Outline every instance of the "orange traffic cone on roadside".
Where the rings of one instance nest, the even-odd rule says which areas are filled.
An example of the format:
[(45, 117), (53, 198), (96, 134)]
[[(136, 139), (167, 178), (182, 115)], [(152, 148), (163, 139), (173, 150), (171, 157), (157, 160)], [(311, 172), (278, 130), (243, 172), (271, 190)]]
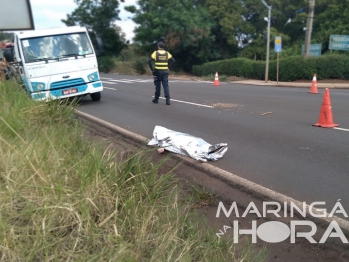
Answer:
[(318, 90), (316, 76), (316, 74), (314, 74), (312, 82), (310, 91), (307, 93), (317, 94), (319, 93)]
[(220, 86), (220, 84), (218, 76), (218, 72), (216, 72), (214, 81), (213, 86)]
[(338, 126), (339, 126), (339, 124), (335, 124), (333, 123), (332, 108), (330, 98), (330, 93), (328, 88), (326, 88), (325, 91), (321, 108), (319, 118), (318, 123), (312, 125), (315, 126), (319, 127), (332, 128)]

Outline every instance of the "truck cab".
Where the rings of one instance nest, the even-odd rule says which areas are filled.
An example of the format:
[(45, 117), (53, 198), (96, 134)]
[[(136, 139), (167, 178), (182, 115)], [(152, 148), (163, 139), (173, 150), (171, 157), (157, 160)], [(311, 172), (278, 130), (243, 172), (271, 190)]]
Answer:
[(68, 27), (30, 31), (16, 32), (14, 36), (13, 61), (15, 62), (17, 71), (23, 81), (23, 85), (28, 94), (35, 100), (42, 100), (47, 101), (72, 97), (90, 95), (93, 101), (100, 101), (103, 87), (99, 74), (96, 54), (86, 28), (77, 26)]

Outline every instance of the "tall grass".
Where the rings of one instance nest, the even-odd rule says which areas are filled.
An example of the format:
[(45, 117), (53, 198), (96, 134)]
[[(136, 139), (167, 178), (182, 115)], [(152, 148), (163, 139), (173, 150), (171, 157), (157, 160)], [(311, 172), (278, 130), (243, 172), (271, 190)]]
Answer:
[(34, 102), (17, 86), (13, 82), (0, 83), (0, 108), (1, 112), (0, 125), (0, 261), (233, 261), (234, 254), (231, 242), (218, 239), (191, 210), (191, 203), (181, 197), (176, 181), (171, 174), (159, 175), (159, 168), (162, 163), (154, 163), (142, 150), (119, 163), (115, 161), (117, 152), (105, 149), (84, 139), (82, 127), (74, 116), (75, 103), (63, 103), (55, 100), (49, 103)]

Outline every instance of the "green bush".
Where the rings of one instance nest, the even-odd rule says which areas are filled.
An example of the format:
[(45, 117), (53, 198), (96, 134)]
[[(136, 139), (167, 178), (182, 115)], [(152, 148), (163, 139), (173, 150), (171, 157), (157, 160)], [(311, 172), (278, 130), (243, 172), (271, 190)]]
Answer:
[(321, 75), (319, 75), (319, 79), (326, 78), (344, 79), (348, 79), (348, 76), (346, 76), (348, 70), (347, 68), (349, 61), (348, 57), (341, 55), (326, 55), (318, 58), (316, 63), (316, 67), (320, 70), (321, 70)]
[[(284, 59), (280, 59), (279, 66), (279, 80), (282, 81), (293, 81), (299, 79), (311, 79), (314, 73), (316, 73), (316, 58), (310, 57), (306, 59), (300, 56), (293, 56), (295, 57), (291, 57)], [(269, 78), (272, 80), (277, 80), (274, 78)]]
[(114, 57), (108, 56), (103, 56), (98, 58), (98, 64), (99, 70), (100, 72), (109, 73), (115, 66), (115, 62)]
[[(283, 81), (287, 82), (302, 79), (312, 79), (313, 75), (316, 74), (318, 79), (349, 79), (349, 73), (348, 69), (349, 63), (349, 57), (336, 54), (332, 55), (329, 54), (318, 57), (310, 57), (305, 59), (301, 56), (296, 56), (284, 58), (279, 60), (279, 81)], [(216, 72), (229, 76), (234, 76), (244, 78), (263, 80), (265, 79), (265, 61), (256, 61), (243, 58), (237, 58), (235, 59), (230, 59), (217, 61), (193, 66), (192, 74), (198, 76), (203, 76), (213, 74)], [(272, 59), (269, 63), (269, 79), (275, 81), (277, 77), (277, 61)]]
[(110, 73), (115, 73), (123, 75), (131, 75), (135, 74), (134, 71), (132, 64), (132, 62), (128, 62), (116, 61), (115, 63), (115, 67), (113, 69)]
[(118, 61), (127, 62), (132, 61), (135, 57), (135, 55), (133, 50), (129, 48), (124, 48), (126, 49), (123, 49), (120, 53), (117, 58)]
[(138, 57), (140, 58), (136, 58), (133, 62), (133, 67), (136, 72), (141, 75), (146, 73), (147, 59), (146, 57)]

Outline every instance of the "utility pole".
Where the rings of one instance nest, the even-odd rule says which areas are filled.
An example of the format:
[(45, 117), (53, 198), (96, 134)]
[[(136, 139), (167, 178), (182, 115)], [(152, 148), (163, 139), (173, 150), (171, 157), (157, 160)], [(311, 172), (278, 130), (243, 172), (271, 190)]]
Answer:
[(311, 41), (311, 37), (313, 24), (314, 12), (315, 4), (315, 0), (309, 0), (309, 8), (307, 24), (306, 30), (306, 34), (304, 48), (304, 55), (303, 53), (304, 58), (307, 58), (309, 55)]
[(263, 0), (261, 0), (263, 3), (268, 9), (268, 22), (267, 37), (266, 60), (265, 78), (265, 82), (268, 82), (269, 67), (269, 63), (270, 43), (270, 29), (271, 15), (271, 11), (272, 7), (267, 5), (265, 1)]

